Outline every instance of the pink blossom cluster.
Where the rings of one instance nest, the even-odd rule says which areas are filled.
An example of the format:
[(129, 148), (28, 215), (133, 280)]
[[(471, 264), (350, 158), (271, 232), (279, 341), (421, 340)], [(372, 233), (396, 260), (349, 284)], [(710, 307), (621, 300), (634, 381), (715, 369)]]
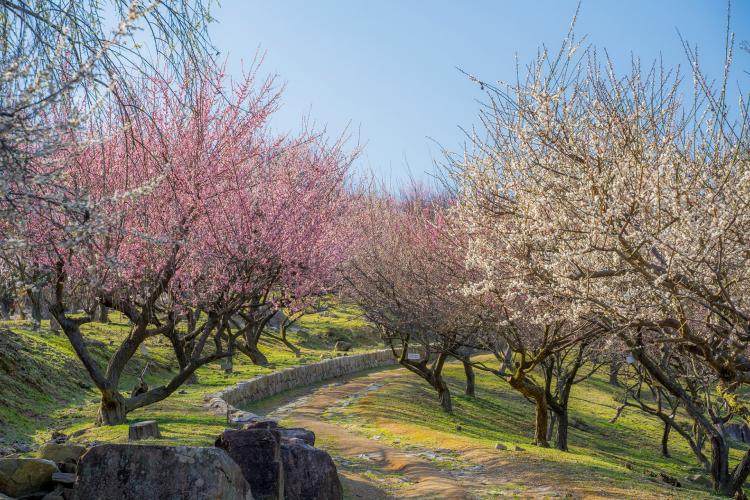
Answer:
[(21, 236), (33, 244), (15, 256), (32, 264), (52, 282), (63, 273), (68, 290), (84, 287), (122, 302), (141, 302), (141, 298), (160, 288), (176, 307), (198, 308), (226, 315), (242, 307), (260, 290), (277, 290), (275, 297), (292, 299), (325, 292), (352, 239), (345, 218), (352, 200), (346, 189), (347, 173), (353, 157), (344, 151), (343, 139), (329, 143), (322, 134), (274, 135), (267, 124), (281, 97), (271, 78), (260, 81), (253, 70), (239, 82), (229, 82), (221, 68), (210, 66), (192, 78), (183, 77), (178, 85), (164, 78), (145, 79), (140, 85), (139, 108), (130, 115), (113, 106), (105, 117), (79, 131), (70, 147), (36, 166), (39, 172), (66, 165), (60, 178), (70, 196), (82, 201), (77, 211), (30, 210)]

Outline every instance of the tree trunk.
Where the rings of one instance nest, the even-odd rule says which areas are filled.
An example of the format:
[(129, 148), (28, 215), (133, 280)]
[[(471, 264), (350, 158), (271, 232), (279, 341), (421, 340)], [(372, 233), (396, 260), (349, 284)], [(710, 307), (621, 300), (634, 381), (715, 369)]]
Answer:
[(664, 427), (661, 442), (661, 452), (662, 456), (666, 458), (670, 458), (670, 454), (669, 452), (668, 445), (669, 437), (672, 426), (671, 422), (664, 422)]
[(548, 411), (545, 399), (535, 401), (536, 408), (535, 411), (535, 444), (541, 447), (548, 448), (549, 444), (546, 438), (548, 415)]
[(557, 426), (556, 442), (555, 444), (557, 449), (563, 451), (568, 451), (568, 433), (569, 421), (567, 408), (561, 412), (556, 414)]
[(59, 333), (60, 331), (60, 325), (58, 321), (52, 316), (50, 316), (50, 331), (54, 333)]
[(280, 326), (280, 336), (281, 340), (293, 353), (297, 358), (301, 357), (301, 352), (299, 348), (298, 348), (292, 343), (288, 340), (286, 334), (288, 325), (283, 322)]
[(109, 321), (108, 317), (109, 309), (108, 307), (102, 304), (97, 304), (94, 310), (94, 321), (102, 323), (108, 323)]
[[(173, 347), (173, 350), (178, 363), (179, 370), (181, 371), (188, 366), (189, 362), (185, 347), (185, 343), (178, 332), (172, 329), (167, 335)], [(198, 376), (194, 373), (184, 382), (188, 385), (193, 385), (198, 383)]]
[(548, 448), (549, 444), (547, 440), (548, 420), (548, 409), (545, 390), (532, 382), (523, 374), (519, 376), (514, 376), (509, 379), (510, 385), (535, 403), (535, 434), (534, 441), (537, 446)]
[(431, 369), (427, 365), (427, 359), (423, 359), (419, 361), (412, 361), (407, 359), (406, 354), (408, 351), (408, 344), (404, 343), (401, 354), (397, 355), (399, 364), (411, 372), (414, 373), (429, 383), (431, 387), (437, 391), (440, 405), (443, 411), (450, 414), (452, 411), (452, 402), (449, 388), (442, 375), (442, 371), (447, 355), (445, 352), (441, 352), (435, 360)]
[(25, 321), (27, 318), (25, 308), (25, 299), (23, 295), (19, 293), (16, 297), (16, 299), (14, 302), (16, 313), (19, 320)]
[(702, 408), (693, 399), (678, 382), (676, 378), (671, 376), (647, 355), (639, 340), (635, 342), (621, 332), (620, 337), (631, 347), (633, 355), (656, 380), (667, 390), (682, 401), (687, 412), (710, 440), (711, 451), (710, 470), (715, 491), (730, 496), (734, 494), (741, 485), (732, 480), (729, 471), (729, 448), (724, 437), (706, 416)]
[(37, 291), (37, 292), (28, 291), (27, 293), (31, 307), (32, 329), (37, 332), (40, 328), (43, 317), (42, 310), (41, 297), (41, 293)]
[(193, 311), (189, 310), (186, 316), (187, 318), (187, 322), (188, 332), (191, 332), (195, 330), (197, 323), (200, 318), (200, 309), (197, 309)]
[(13, 303), (12, 296), (11, 298), (8, 294), (4, 294), (0, 299), (0, 318), (4, 320), (11, 320), (11, 315)]
[(734, 493), (730, 479), (729, 472), (729, 448), (724, 438), (721, 434), (717, 433), (711, 437), (711, 472), (714, 488), (718, 492), (731, 497)]
[(127, 422), (127, 409), (125, 400), (120, 394), (115, 391), (103, 391), (97, 418), (97, 425), (103, 426), (123, 424)]
[(548, 441), (552, 440), (552, 439), (555, 434), (555, 432), (557, 420), (556, 414), (553, 412), (550, 418), (549, 418), (547, 434), (547, 439)]
[(452, 413), (452, 402), (449, 388), (448, 387), (441, 375), (437, 375), (434, 386), (438, 393), (438, 397), (440, 405), (443, 411), (447, 413)]
[(255, 346), (249, 346), (245, 345), (245, 346), (240, 347), (240, 350), (249, 357), (253, 364), (260, 366), (268, 366), (269, 362), (266, 356)]
[(466, 357), (462, 359), (466, 380), (465, 393), (467, 396), (474, 397), (475, 395), (475, 375), (473, 367), (470, 363), (470, 356), (466, 356)]
[(513, 351), (509, 345), (507, 345), (504, 351), (503, 361), (500, 370), (501, 374), (507, 372), (512, 366)]
[(249, 357), (254, 364), (260, 366), (267, 366), (269, 363), (265, 355), (261, 352), (257, 346), (265, 322), (262, 323), (252, 328), (248, 328), (243, 334), (244, 341), (244, 345), (239, 345), (238, 349)]
[(618, 359), (617, 361), (613, 355), (609, 367), (609, 384), (615, 386), (619, 386), (619, 382), (618, 378), (620, 369), (622, 364)]
[(741, 499), (747, 498), (742, 489), (745, 481), (750, 473), (750, 451), (747, 451), (740, 462), (733, 471), (731, 477), (731, 486), (732, 494)]

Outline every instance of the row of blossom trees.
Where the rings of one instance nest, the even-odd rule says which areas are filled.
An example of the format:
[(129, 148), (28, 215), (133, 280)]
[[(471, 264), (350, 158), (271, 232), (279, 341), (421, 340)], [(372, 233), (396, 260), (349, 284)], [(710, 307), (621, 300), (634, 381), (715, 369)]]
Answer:
[[(15, 224), (14, 235), (30, 244), (3, 254), (6, 262), (28, 281), (54, 290), (49, 307), (102, 396), (99, 421), (104, 424), (122, 423), (131, 410), (162, 400), (190, 378), (199, 367), (240, 350), (262, 365), (266, 361), (257, 344), (265, 323), (280, 308), (326, 292), (349, 244), (347, 215), (351, 197), (345, 190), (351, 157), (342, 150), (342, 141), (328, 143), (322, 135), (276, 136), (268, 132), (267, 121), (278, 101), (272, 78), (258, 83), (252, 72), (239, 83), (228, 82), (219, 67), (203, 67), (198, 82), (180, 86), (161, 77), (143, 79), (140, 89), (141, 110), (126, 115), (115, 109), (79, 129), (55, 153), (54, 161), (41, 161), (34, 166), (43, 174), (46, 166), (66, 164), (65, 191), (86, 202), (86, 211), (64, 212), (49, 209), (46, 204), (31, 205), (22, 224)], [(102, 305), (125, 315), (134, 326), (112, 354), (106, 367), (100, 366), (91, 354), (79, 327), (92, 318), (69, 313), (73, 292), (85, 289)], [(120, 378), (127, 364), (143, 342), (158, 335), (169, 337), (180, 369), (168, 384), (126, 397), (120, 391)], [(81, 225), (95, 211), (100, 227), (71, 243), (69, 228)]]
[[(511, 292), (499, 286), (508, 284), (508, 270), (497, 276), (497, 283), (488, 288), (484, 271), (466, 261), (474, 241), (463, 220), (456, 216), (455, 198), (431, 194), (422, 188), (398, 197), (375, 193), (364, 205), (362, 219), (369, 231), (360, 237), (345, 268), (346, 290), (349, 298), (360, 306), (368, 320), (378, 326), (382, 337), (402, 366), (421, 377), (436, 390), (442, 410), (452, 412), (450, 390), (442, 374), (446, 361), (453, 357), (463, 363), (467, 380), (467, 394), (473, 395), (474, 370), (486, 371), (507, 381), (512, 388), (535, 404), (535, 443), (546, 447), (554, 428), (557, 448), (567, 450), (568, 402), (572, 386), (592, 374), (591, 366), (582, 369), (596, 351), (600, 326), (587, 321), (570, 321), (552, 316), (540, 322), (533, 318), (541, 304), (532, 305), (529, 297), (518, 295), (512, 300), (506, 299)], [(472, 360), (471, 353), (485, 351), (493, 354), (494, 360)], [(546, 306), (552, 315), (555, 307), (564, 307), (558, 303)]]
[[(446, 355), (461, 358), (459, 347), (477, 348), (493, 353), (497, 363), (469, 362), (501, 377), (536, 405), (535, 442), (544, 447), (555, 422), (557, 447), (567, 449), (567, 402), (573, 385), (606, 360), (619, 364), (627, 354), (637, 362), (635, 382), (627, 380), (625, 406), (631, 405), (664, 421), (663, 454), (668, 455), (667, 441), (672, 428), (685, 438), (721, 493), (732, 495), (740, 490), (750, 470), (750, 452), (737, 464), (729, 464), (729, 445), (722, 427), (732, 418), (750, 415), (741, 391), (750, 379), (750, 125), (747, 96), (741, 96), (739, 110), (731, 110), (728, 101), (729, 50), (723, 84), (715, 85), (699, 70), (695, 53), (687, 46), (694, 97), (678, 71), (656, 65), (645, 69), (635, 60), (629, 73), (619, 77), (609, 60), (602, 61), (594, 49), (579, 46), (571, 34), (556, 53), (543, 49), (515, 83), (494, 85), (475, 79), (488, 94), (480, 113), (483, 129), (469, 134), (470, 146), (462, 155), (449, 155), (447, 186), (453, 197), (398, 201), (382, 196), (371, 204), (373, 235), (364, 241), (348, 269), (352, 295), (388, 339), (399, 339), (399, 360), (435, 387), (446, 410), (445, 384), (439, 373)], [(408, 360), (415, 340), (433, 359)], [(644, 383), (654, 390), (655, 401), (643, 396)], [(687, 429), (678, 412), (693, 422)]]
[[(502, 280), (508, 301), (520, 295), (533, 302), (534, 321), (545, 322), (552, 316), (570, 322), (585, 321), (597, 326), (598, 336), (617, 338), (655, 381), (677, 400), (708, 440), (711, 452), (707, 462), (717, 490), (728, 495), (738, 491), (750, 471), (750, 453), (731, 469), (729, 462), (729, 448), (721, 426), (732, 416), (748, 416), (739, 391), (748, 380), (750, 249), (747, 238), (750, 221), (750, 149), (746, 100), (742, 100), (739, 112), (729, 111), (726, 83), (714, 88), (700, 71), (693, 53), (688, 50), (696, 96), (685, 101), (681, 75), (656, 65), (644, 71), (636, 61), (628, 75), (617, 76), (609, 63), (602, 65), (592, 50), (578, 50), (570, 37), (557, 55), (544, 51), (529, 68), (526, 79), (508, 87), (489, 87), (490, 104), (482, 111), (487, 137), (475, 137), (473, 153), (452, 163), (461, 190), (457, 210), (473, 234), (474, 246), (470, 258), (486, 271), (484, 284), (494, 289)], [(721, 416), (702, 396), (690, 376), (691, 365), (714, 376), (725, 411)], [(496, 273), (496, 266), (509, 258), (512, 275)]]
[[(227, 78), (222, 67), (212, 62), (204, 31), (209, 16), (202, 3), (167, 0), (146, 5), (113, 0), (123, 19), (107, 39), (100, 11), (87, 12), (85, 7), (40, 4), (31, 12), (20, 2), (6, 2), (2, 7), (6, 20), (2, 78), (3, 118), (0, 127), (3, 160), (0, 205), (0, 272), (3, 282), (26, 289), (35, 307), (49, 309), (53, 325), (62, 329), (102, 397), (98, 420), (103, 425), (123, 423), (129, 412), (164, 399), (189, 380), (202, 365), (243, 352), (258, 364), (268, 363), (257, 344), (269, 319), (282, 307), (298, 308), (330, 290), (353, 238), (348, 170), (355, 155), (345, 150), (343, 137), (335, 140), (310, 129), (294, 135), (272, 133), (268, 123), (281, 98), (272, 78), (258, 79), (257, 64), (237, 82)], [(170, 341), (178, 371), (165, 385), (124, 394), (120, 382), (127, 365), (145, 341), (159, 335)], [(95, 318), (78, 307), (81, 297), (94, 304), (88, 310), (112, 309), (126, 316), (132, 327), (111, 353), (105, 367), (92, 353), (80, 327)], [(137, 42), (153, 44), (159, 63), (141, 56)], [(139, 23), (148, 27), (155, 40), (141, 40), (133, 34)], [(40, 53), (24, 59), (22, 50), (35, 42), (43, 45)], [(172, 48), (162, 47), (161, 39), (171, 39)], [(67, 67), (57, 59), (69, 52)], [(36, 76), (25, 71), (27, 67), (36, 68)]]

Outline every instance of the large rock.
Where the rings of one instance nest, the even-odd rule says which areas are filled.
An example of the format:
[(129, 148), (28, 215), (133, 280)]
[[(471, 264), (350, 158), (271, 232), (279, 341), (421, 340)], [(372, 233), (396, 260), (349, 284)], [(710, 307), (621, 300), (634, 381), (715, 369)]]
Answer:
[(268, 320), (267, 325), (268, 326), (275, 329), (279, 329), (281, 325), (287, 318), (286, 314), (281, 310), (279, 310), (274, 313), (274, 315)]
[(52, 475), (58, 471), (58, 468), (54, 462), (50, 460), (35, 458), (6, 458), (0, 460), (0, 492), (11, 497), (19, 497), (52, 487)]
[(90, 449), (80, 460), (74, 498), (78, 500), (103, 499), (142, 500), (150, 499), (181, 500), (252, 500), (251, 490), (238, 465), (223, 451), (216, 448), (194, 447), (174, 447), (151, 445), (103, 444)]
[(352, 344), (349, 342), (344, 340), (340, 340), (336, 342), (334, 346), (334, 350), (338, 352), (347, 352), (352, 348)]
[(226, 451), (231, 458), (238, 464), (245, 478), (250, 485), (255, 498), (259, 500), (274, 500), (283, 498), (284, 488), (284, 482), (279, 433), (273, 429), (254, 428), (240, 430), (226, 429), (216, 441), (216, 446)]
[(724, 426), (724, 433), (727, 438), (733, 441), (737, 442), (746, 443), (750, 443), (750, 427), (746, 424), (732, 423)]
[(299, 439), (303, 441), (310, 446), (314, 446), (315, 442), (315, 436), (314, 432), (303, 428), (278, 428), (277, 431), (280, 435), (282, 440), (295, 439), (293, 438)]
[(56, 462), (64, 463), (77, 462), (87, 449), (84, 446), (68, 442), (63, 443), (49, 442), (42, 445), (37, 452), (39, 457)]
[(243, 425), (242, 429), (246, 430), (251, 429), (275, 429), (279, 428), (278, 422), (272, 419), (264, 417), (260, 417), (252, 421), (244, 425)]
[(289, 500), (339, 500), (343, 498), (343, 491), (340, 483), (335, 465), (329, 454), (324, 451), (313, 447), (298, 439), (282, 441), (281, 450), (284, 472), (284, 499)]

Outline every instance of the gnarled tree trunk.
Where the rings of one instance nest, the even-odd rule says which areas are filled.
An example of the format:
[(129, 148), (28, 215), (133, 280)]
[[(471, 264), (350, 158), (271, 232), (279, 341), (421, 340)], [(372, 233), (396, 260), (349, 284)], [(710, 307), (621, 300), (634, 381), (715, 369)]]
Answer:
[(661, 441), (661, 455), (666, 458), (670, 458), (669, 448), (668, 445), (670, 433), (672, 426), (671, 422), (665, 422), (664, 425)]
[(447, 384), (441, 375), (437, 375), (432, 385), (437, 390), (438, 394), (438, 399), (441, 407), (444, 412), (448, 413), (452, 413), (452, 402), (449, 388), (448, 388)]
[[(183, 370), (189, 365), (189, 355), (187, 351), (189, 347), (179, 333), (174, 328), (166, 335), (172, 344), (176, 359), (178, 364), (179, 370)], [(198, 379), (197, 374), (194, 373), (184, 382), (189, 385), (198, 384)], [(195, 328), (195, 323), (193, 323), (193, 329)], [(192, 332), (193, 330), (187, 330)]]
[(42, 309), (42, 297), (40, 291), (30, 291), (30, 289), (27, 293), (31, 308), (32, 328), (35, 331), (40, 330), (41, 322), (43, 318)]
[(512, 376), (509, 380), (510, 385), (526, 397), (534, 402), (535, 406), (535, 429), (534, 441), (537, 446), (548, 448), (549, 444), (546, 437), (548, 424), (548, 410), (545, 389), (531, 382), (523, 373)]
[(671, 376), (646, 353), (641, 344), (621, 333), (621, 337), (632, 349), (633, 355), (654, 378), (670, 393), (680, 399), (685, 409), (709, 439), (711, 449), (710, 462), (710, 471), (712, 478), (714, 490), (723, 495), (734, 496), (741, 488), (750, 471), (750, 451), (745, 454), (742, 460), (730, 474), (729, 465), (729, 446), (724, 436), (710, 419), (704, 414), (702, 409), (684, 389), (675, 378)]
[(557, 431), (555, 444), (556, 448), (562, 451), (568, 451), (568, 430), (569, 426), (568, 415), (568, 411), (566, 407), (565, 410), (561, 412), (556, 414), (557, 422)]
[(247, 344), (247, 337), (245, 345), (239, 345), (238, 349), (249, 357), (252, 362), (256, 365), (261, 366), (267, 366), (269, 362), (266, 356), (261, 352), (257, 346), (257, 339), (250, 339), (254, 343), (250, 345)]
[(609, 370), (609, 384), (615, 386), (619, 386), (619, 372), (622, 365), (622, 362), (613, 355), (610, 359)]
[(470, 362), (470, 356), (468, 355), (462, 359), (466, 380), (465, 393), (467, 396), (474, 397), (475, 395), (475, 375), (473, 367)]
[(127, 422), (127, 414), (128, 412), (126, 402), (124, 397), (116, 391), (104, 390), (102, 395), (96, 421), (97, 425), (103, 426), (123, 424)]

